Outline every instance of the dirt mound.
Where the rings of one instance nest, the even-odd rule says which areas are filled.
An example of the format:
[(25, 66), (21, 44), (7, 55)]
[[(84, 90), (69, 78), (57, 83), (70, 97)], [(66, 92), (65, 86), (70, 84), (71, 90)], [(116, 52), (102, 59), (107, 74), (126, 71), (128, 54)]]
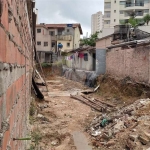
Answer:
[(97, 82), (99, 85), (100, 83), (100, 87), (98, 91), (98, 94), (105, 97), (112, 97), (118, 99), (122, 98), (126, 99), (126, 98), (128, 99), (132, 97), (133, 98), (145, 98), (150, 97), (150, 92), (149, 94), (150, 87), (146, 86), (147, 85), (137, 83), (133, 81), (133, 80), (128, 77), (125, 78), (121, 80), (117, 80), (107, 75), (103, 75), (105, 76), (99, 76)]

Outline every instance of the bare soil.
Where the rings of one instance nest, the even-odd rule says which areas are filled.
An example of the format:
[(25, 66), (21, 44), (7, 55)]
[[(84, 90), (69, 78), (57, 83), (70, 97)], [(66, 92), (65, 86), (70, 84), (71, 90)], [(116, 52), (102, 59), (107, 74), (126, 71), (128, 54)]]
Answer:
[[(105, 150), (109, 148), (104, 146), (100, 145), (99, 146), (95, 145), (95, 140), (87, 131), (91, 122), (95, 116), (102, 114), (92, 109), (88, 106), (78, 101), (67, 96), (63, 96), (59, 97), (57, 96), (57, 92), (76, 90), (76, 89), (80, 90), (87, 89), (87, 87), (80, 83), (65, 79), (66, 78), (55, 76), (48, 77), (47, 80), (60, 81), (58, 82), (52, 82), (48, 83), (49, 92), (56, 92), (56, 96), (50, 97), (45, 87), (42, 87), (42, 90), (45, 97), (44, 101), (40, 101), (36, 100), (33, 105), (36, 109), (34, 114), (31, 118), (32, 128), (33, 133), (38, 130), (40, 135), (38, 146), (43, 150), (76, 150), (77, 148), (74, 143), (73, 136), (73, 132), (76, 131), (82, 132), (86, 137), (89, 144), (93, 146), (93, 150)], [(144, 95), (143, 89), (131, 86), (131, 85), (126, 86), (109, 78), (105, 79), (99, 78), (99, 82), (101, 86), (97, 93), (90, 94), (90, 96), (98, 97), (99, 99), (107, 101), (117, 105), (119, 107), (127, 106), (132, 103), (136, 100), (140, 98), (146, 97), (148, 96)], [(131, 132), (129, 131), (125, 132), (121, 132), (116, 135), (118, 137), (115, 146), (109, 149), (121, 150), (126, 149), (126, 143), (128, 139), (128, 134)], [(138, 114), (140, 115), (144, 113), (149, 113), (149, 106), (145, 109), (139, 110)], [(38, 113), (44, 116), (42, 117), (38, 117)]]

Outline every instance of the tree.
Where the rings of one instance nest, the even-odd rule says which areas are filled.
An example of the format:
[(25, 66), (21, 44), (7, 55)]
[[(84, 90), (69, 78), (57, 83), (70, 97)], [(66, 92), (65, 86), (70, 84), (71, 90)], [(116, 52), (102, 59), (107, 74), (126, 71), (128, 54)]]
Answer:
[(94, 46), (96, 45), (96, 41), (98, 38), (98, 36), (99, 32), (97, 32), (93, 34), (89, 37), (91, 38), (82, 39), (80, 40), (81, 44), (81, 45), (85, 45)]
[(146, 14), (143, 18), (144, 22), (148, 24), (147, 25), (149, 24), (150, 20), (150, 14)]

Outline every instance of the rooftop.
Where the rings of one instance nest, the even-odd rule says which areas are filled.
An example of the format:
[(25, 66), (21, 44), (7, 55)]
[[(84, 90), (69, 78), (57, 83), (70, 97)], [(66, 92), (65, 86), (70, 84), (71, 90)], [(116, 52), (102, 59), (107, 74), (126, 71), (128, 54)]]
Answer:
[[(54, 28), (52, 29), (57, 28), (63, 28), (67, 27), (67, 23), (61, 24), (48, 24), (40, 23), (42, 24), (37, 24), (36, 27), (43, 27), (47, 29), (50, 28)], [(80, 31), (80, 34), (83, 34), (82, 28), (80, 24), (81, 23), (73, 23), (72, 26), (74, 28), (78, 27)], [(70, 22), (70, 24), (71, 24), (71, 23)]]

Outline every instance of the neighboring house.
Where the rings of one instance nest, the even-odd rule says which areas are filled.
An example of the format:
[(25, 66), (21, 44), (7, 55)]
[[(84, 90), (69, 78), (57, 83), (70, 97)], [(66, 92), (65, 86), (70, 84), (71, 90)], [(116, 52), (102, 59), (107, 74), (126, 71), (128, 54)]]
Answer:
[(91, 33), (94, 34), (96, 32), (100, 32), (102, 30), (103, 26), (103, 15), (101, 11), (98, 12), (94, 14), (92, 14), (91, 19)]
[[(132, 41), (131, 39), (127, 37), (128, 33), (128, 28), (122, 25), (119, 26), (115, 26), (115, 30), (114, 34), (110, 35), (109, 35), (98, 40), (97, 39), (96, 46), (96, 54), (97, 56), (97, 51), (101, 51), (105, 55), (101, 55), (100, 59), (99, 60), (99, 69), (103, 69), (104, 65), (106, 67), (105, 69), (105, 73), (110, 75), (116, 79), (122, 79), (128, 77), (135, 81), (136, 82), (141, 82), (145, 84), (150, 84), (150, 57), (149, 59), (150, 51), (150, 33), (144, 32), (138, 29), (135, 33), (134, 39)], [(106, 63), (103, 65), (100, 62)]]
[(70, 51), (66, 57), (65, 58), (67, 67), (75, 69), (83, 70), (88, 71), (95, 71), (96, 66), (96, 62), (95, 47), (92, 47), (88, 46), (86, 47), (80, 48)]
[[(36, 26), (36, 34), (37, 32), (36, 39), (36, 48), (39, 53), (40, 60), (43, 62), (47, 62), (51, 61), (52, 55), (51, 57), (50, 54), (51, 52), (56, 53), (59, 51), (58, 46), (58, 45), (60, 42), (63, 46), (64, 47), (60, 50), (63, 51), (69, 51), (76, 48), (79, 48), (80, 40), (80, 35), (82, 35), (82, 29), (80, 24), (45, 24), (43, 23)], [(48, 55), (47, 58), (48, 59), (45, 59), (46, 55)], [(44, 56), (45, 54), (45, 58)]]
[[(101, 37), (103, 37), (113, 33), (114, 31), (114, 26), (117, 25), (125, 23), (127, 19), (128, 20), (129, 19), (132, 12), (133, 11), (135, 11), (136, 15), (136, 18), (139, 19), (143, 18), (146, 14), (150, 13), (150, 0), (104, 0), (104, 23), (103, 34), (101, 34)], [(150, 27), (144, 26), (145, 27), (140, 27), (140, 29), (145, 31), (150, 32)]]

